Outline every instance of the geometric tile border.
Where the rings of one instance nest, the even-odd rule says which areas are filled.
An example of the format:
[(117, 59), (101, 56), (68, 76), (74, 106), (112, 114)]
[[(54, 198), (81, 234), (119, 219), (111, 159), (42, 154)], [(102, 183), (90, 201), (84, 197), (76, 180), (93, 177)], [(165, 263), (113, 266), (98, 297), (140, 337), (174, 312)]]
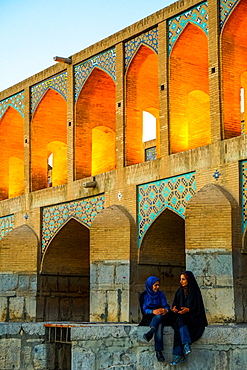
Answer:
[(66, 101), (67, 99), (67, 72), (62, 73), (44, 81), (36, 85), (32, 86), (31, 91), (31, 114), (33, 114), (39, 103), (45, 94), (48, 89), (51, 88), (56, 91), (61, 95), (63, 96)]
[(153, 49), (157, 54), (158, 52), (158, 28), (153, 29), (147, 32), (140, 35), (133, 39), (132, 39), (125, 43), (125, 68), (127, 69), (136, 52), (140, 46), (142, 44), (146, 45)]
[(97, 214), (103, 210), (104, 206), (104, 198), (103, 194), (98, 196), (92, 197), (74, 201), (42, 208), (42, 252), (44, 252), (48, 245), (51, 240), (61, 227), (72, 217), (87, 226), (90, 227), (93, 220)]
[(221, 30), (224, 25), (231, 12), (234, 9), (235, 5), (240, 1), (238, 0), (220, 0), (220, 28)]
[(185, 219), (185, 209), (188, 202), (196, 192), (196, 184), (195, 171), (190, 173), (162, 180), (152, 182), (147, 184), (141, 185), (137, 187), (138, 217), (138, 245), (140, 248), (145, 233), (157, 217), (162, 213), (165, 208), (169, 208)]
[(84, 84), (91, 73), (96, 66), (107, 73), (112, 77), (115, 82), (116, 78), (116, 52), (115, 47), (111, 49), (106, 51), (74, 67), (74, 101), (77, 101), (79, 95)]
[(1, 217), (0, 220), (0, 240), (7, 234), (14, 229), (14, 215), (10, 215), (10, 216)]
[(168, 36), (169, 42), (168, 49), (169, 55), (176, 41), (188, 23), (193, 23), (199, 27), (208, 35), (208, 4), (209, 3), (205, 2), (196, 6), (188, 11), (184, 12), (184, 13), (174, 17), (174, 18), (169, 19), (168, 24), (169, 31), (168, 32)]
[(20, 92), (12, 96), (1, 101), (0, 102), (0, 120), (4, 114), (9, 106), (13, 107), (14, 108), (24, 117), (24, 92)]
[(241, 199), (241, 206), (242, 224), (242, 234), (244, 234), (247, 224), (247, 160), (245, 160), (240, 162), (240, 179)]

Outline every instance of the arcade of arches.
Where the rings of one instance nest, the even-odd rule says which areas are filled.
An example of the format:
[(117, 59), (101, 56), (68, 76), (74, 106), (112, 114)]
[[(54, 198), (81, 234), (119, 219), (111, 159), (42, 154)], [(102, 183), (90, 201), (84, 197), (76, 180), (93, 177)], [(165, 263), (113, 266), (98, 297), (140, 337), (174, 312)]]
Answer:
[(138, 322), (140, 315), (138, 299), (148, 275), (158, 275), (170, 303), (178, 284), (178, 274), (186, 268), (194, 271), (202, 291), (210, 322), (246, 322), (247, 277), (245, 272), (247, 243), (247, 141), (246, 137), (247, 83), (247, 0), (224, 1), (224, 12), (219, 4), (210, 0), (187, 7), (188, 2), (178, 2), (179, 6), (163, 10), (72, 56), (70, 64), (56, 64), (44, 71), (0, 93), (0, 281), (0, 321), (67, 321)]

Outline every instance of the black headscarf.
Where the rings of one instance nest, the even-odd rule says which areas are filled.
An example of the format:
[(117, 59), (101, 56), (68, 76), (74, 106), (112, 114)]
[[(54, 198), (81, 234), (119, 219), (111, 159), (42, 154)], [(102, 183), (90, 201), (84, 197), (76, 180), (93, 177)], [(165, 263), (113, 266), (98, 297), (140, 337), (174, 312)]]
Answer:
[(192, 272), (190, 271), (186, 271), (180, 274), (180, 277), (183, 273), (188, 280), (188, 284), (187, 288), (180, 287), (177, 291), (174, 298), (173, 307), (176, 306), (179, 311), (182, 307), (186, 307), (190, 309), (189, 313), (184, 315), (186, 315), (186, 321), (189, 326), (205, 327), (208, 325), (206, 317), (205, 310), (201, 293), (200, 289), (198, 285)]

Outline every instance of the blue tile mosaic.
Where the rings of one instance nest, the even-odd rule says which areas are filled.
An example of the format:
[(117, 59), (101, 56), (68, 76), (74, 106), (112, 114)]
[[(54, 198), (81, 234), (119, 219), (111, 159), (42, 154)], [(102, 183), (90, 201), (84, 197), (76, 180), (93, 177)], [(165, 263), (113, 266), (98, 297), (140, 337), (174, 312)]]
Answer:
[(1, 101), (0, 102), (0, 120), (2, 117), (6, 111), (10, 106), (14, 108), (24, 117), (24, 93), (23, 91), (19, 93), (12, 96)]
[(14, 229), (14, 215), (8, 215), (10, 216), (1, 217), (0, 220), (0, 240), (11, 231)]
[(49, 88), (50, 88), (56, 91), (63, 96), (66, 101), (67, 99), (67, 72), (64, 72), (60, 74), (52, 77), (38, 84), (33, 86), (31, 89), (31, 114), (33, 114), (39, 103)]
[(195, 172), (190, 173), (157, 181), (138, 186), (137, 191), (138, 213), (138, 242), (139, 248), (147, 230), (159, 215), (167, 208), (175, 212), (179, 215), (184, 218), (186, 206), (188, 202), (196, 192), (196, 184)]
[(116, 78), (116, 52), (115, 47), (109, 50), (97, 55), (94, 57), (74, 67), (74, 100), (77, 101), (82, 88), (87, 79), (95, 67), (101, 69), (107, 73), (112, 77), (115, 82)]
[(148, 161), (156, 159), (157, 155), (156, 154), (156, 146), (153, 147), (145, 149), (145, 161)]
[(205, 2), (173, 18), (169, 19), (168, 24), (168, 37), (169, 41), (168, 46), (168, 53), (170, 54), (173, 47), (178, 38), (182, 32), (189, 22), (198, 26), (208, 35), (208, 4), (209, 3)]
[(92, 222), (96, 215), (104, 209), (104, 198), (103, 194), (98, 196), (92, 197), (74, 201), (72, 202), (64, 203), (43, 208), (42, 213), (42, 252), (45, 251), (49, 243), (58, 231), (69, 219), (73, 218), (81, 222), (86, 226), (90, 227)]
[(147, 46), (154, 50), (154, 52), (158, 53), (158, 28), (153, 28), (155, 29), (150, 30), (147, 32), (140, 35), (133, 39), (132, 39), (125, 43), (125, 68), (127, 69), (137, 51), (141, 45), (142, 44)]
[(220, 3), (220, 29), (221, 27), (221, 30), (224, 25), (230, 14), (236, 5), (238, 2), (239, 4), (239, 0), (234, 0), (236, 1), (230, 0), (221, 0)]

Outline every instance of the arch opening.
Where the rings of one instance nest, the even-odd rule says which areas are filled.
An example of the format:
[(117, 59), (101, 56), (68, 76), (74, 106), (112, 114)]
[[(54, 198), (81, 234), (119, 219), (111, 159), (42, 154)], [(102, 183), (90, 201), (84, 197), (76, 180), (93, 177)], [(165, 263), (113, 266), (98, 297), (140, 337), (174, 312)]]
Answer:
[(116, 88), (115, 83), (111, 77), (105, 72), (98, 68), (94, 68), (84, 85), (78, 98), (76, 105), (76, 179), (80, 179), (108, 171), (114, 170), (116, 166), (115, 143), (116, 121)]
[(0, 158), (1, 162), (0, 175), (0, 200), (15, 197), (24, 194), (24, 121), (20, 113), (12, 107), (8, 107), (0, 122)]
[[(52, 186), (64, 185), (67, 181), (67, 109), (66, 102), (62, 96), (52, 89), (48, 89), (48, 90), (37, 107), (32, 120), (32, 151), (31, 155), (32, 159), (32, 191), (43, 189)], [(48, 159), (52, 152), (54, 154), (52, 170), (48, 167)], [(49, 178), (51, 170), (52, 172), (52, 180)]]
[(43, 257), (42, 264), (42, 269), (39, 277), (37, 305), (38, 310), (37, 317), (39, 321), (89, 321), (89, 282), (90, 278), (89, 255), (89, 229), (74, 219), (72, 218), (66, 223), (50, 243)]
[(246, 131), (245, 125), (246, 99), (246, 81), (247, 61), (245, 57), (247, 50), (247, 31), (246, 27), (247, 17), (247, 0), (241, 0), (232, 11), (224, 27), (221, 38), (222, 66), (222, 83), (224, 119), (224, 138), (226, 139), (238, 136)]
[(208, 42), (207, 37), (203, 31), (194, 24), (188, 23), (173, 47), (170, 59), (170, 147), (171, 153), (176, 153), (192, 149), (209, 144), (211, 140), (209, 93), (208, 62)]
[[(128, 69), (126, 76), (126, 95), (127, 99), (126, 112), (126, 126), (125, 133), (126, 139), (125, 143), (126, 151), (126, 165), (131, 165), (143, 162), (145, 159), (145, 154), (146, 150), (152, 147), (155, 147), (156, 156), (159, 157), (160, 153), (159, 134), (159, 108), (158, 85), (158, 58), (155, 52), (148, 47), (143, 45), (142, 44), (134, 57)], [(153, 116), (151, 126), (152, 136), (151, 140), (146, 138), (146, 126), (148, 126), (148, 121), (147, 117), (149, 117)], [(144, 128), (145, 130), (145, 137), (144, 134)]]
[(176, 291), (178, 284), (178, 276), (185, 268), (185, 223), (184, 219), (174, 212), (166, 208), (155, 220), (146, 233), (143, 239), (139, 253), (139, 263), (138, 267), (140, 280), (144, 282), (147, 277), (151, 275), (156, 275), (160, 278), (162, 287), (165, 287), (165, 291), (169, 302), (173, 299), (174, 292)]

